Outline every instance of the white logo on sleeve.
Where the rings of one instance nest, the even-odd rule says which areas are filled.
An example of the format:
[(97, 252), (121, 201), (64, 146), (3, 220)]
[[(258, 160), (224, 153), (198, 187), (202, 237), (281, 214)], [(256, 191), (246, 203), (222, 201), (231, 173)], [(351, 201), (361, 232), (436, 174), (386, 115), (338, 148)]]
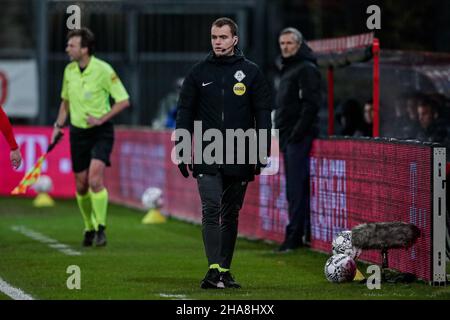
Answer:
[(214, 82), (210, 82), (206, 83), (202, 82), (202, 87), (208, 86), (208, 85), (213, 83)]

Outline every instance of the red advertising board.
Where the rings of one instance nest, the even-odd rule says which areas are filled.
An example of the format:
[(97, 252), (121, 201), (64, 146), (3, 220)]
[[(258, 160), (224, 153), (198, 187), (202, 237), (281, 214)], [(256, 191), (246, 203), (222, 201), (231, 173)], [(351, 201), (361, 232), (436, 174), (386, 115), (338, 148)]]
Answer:
[[(10, 193), (23, 177), (34, 165), (39, 157), (46, 151), (51, 139), (52, 128), (46, 127), (29, 127), (15, 126), (14, 133), (22, 154), (23, 160), (21, 167), (17, 170), (13, 170), (10, 164), (9, 155), (9, 148), (4, 138), (0, 136), (0, 195), (10, 195)], [(56, 197), (73, 197), (75, 193), (75, 185), (70, 157), (70, 149), (68, 133), (47, 157), (42, 167), (42, 175), (47, 175), (51, 177), (53, 184), (53, 188), (49, 195)], [(35, 191), (30, 187), (26, 194), (27, 196), (36, 195)]]
[[(331, 244), (333, 237), (338, 231), (349, 230), (360, 223), (401, 221), (414, 224), (420, 228), (422, 235), (412, 248), (389, 250), (389, 267), (405, 272), (410, 272), (425, 280), (431, 280), (432, 226), (432, 148), (421, 144), (406, 144), (369, 140), (316, 140), (312, 150), (310, 167), (312, 248), (331, 253)], [(381, 264), (381, 256), (378, 250), (363, 251), (360, 259)]]
[[(348, 230), (361, 223), (373, 222), (401, 221), (415, 223), (421, 230), (423, 235), (411, 249), (405, 250), (401, 249), (391, 250), (389, 263), (391, 267), (406, 272), (412, 272), (426, 280), (430, 279), (432, 199), (431, 187), (431, 148), (420, 144), (404, 144), (370, 140), (315, 140), (311, 155), (311, 210), (312, 248), (330, 253), (332, 239), (340, 230)], [(199, 223), (201, 219), (201, 207), (195, 180), (191, 178), (185, 179), (171, 162), (170, 155), (173, 144), (168, 133), (156, 133), (148, 131), (122, 131), (118, 130), (113, 158), (113, 163), (120, 163), (120, 180), (117, 172), (108, 176), (108, 182), (117, 192), (111, 192), (112, 199), (140, 207), (140, 198), (146, 187), (161, 187), (164, 191), (164, 211), (174, 216)], [(249, 186), (239, 220), (239, 233), (245, 237), (282, 242), (288, 219), (283, 162), (279, 160), (280, 174), (258, 177)], [(380, 254), (376, 251), (366, 251), (360, 258), (366, 261), (380, 263)]]
[[(196, 182), (192, 177), (184, 178), (171, 160), (171, 153), (173, 145), (169, 132), (159, 132), (117, 129), (115, 144), (112, 156), (113, 170), (105, 177), (111, 200), (132, 206), (141, 207), (141, 196), (147, 187), (157, 187), (163, 189), (163, 211), (172, 216), (199, 223), (201, 222), (201, 205)], [(255, 181), (249, 184), (243, 208), (240, 212), (239, 225), (239, 233), (246, 237), (278, 241), (282, 241), (287, 220), (287, 207), (285, 202), (284, 179), (282, 175), (258, 176)]]

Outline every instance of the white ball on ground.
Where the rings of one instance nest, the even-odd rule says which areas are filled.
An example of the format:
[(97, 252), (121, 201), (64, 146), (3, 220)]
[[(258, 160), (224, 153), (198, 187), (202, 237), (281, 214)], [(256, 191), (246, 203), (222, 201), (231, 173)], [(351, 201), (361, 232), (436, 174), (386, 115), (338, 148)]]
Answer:
[(33, 186), (33, 188), (36, 192), (41, 193), (47, 193), (51, 191), (53, 187), (52, 179), (49, 176), (45, 175), (41, 175)]
[(326, 263), (324, 270), (325, 276), (329, 282), (337, 283), (348, 282), (353, 280), (356, 274), (356, 264), (354, 260), (350, 256), (343, 254), (336, 254), (329, 258)]
[(142, 196), (141, 200), (143, 205), (146, 209), (161, 208), (163, 204), (162, 194), (162, 190), (159, 188), (153, 187), (149, 187), (151, 188), (146, 189), (142, 195)]

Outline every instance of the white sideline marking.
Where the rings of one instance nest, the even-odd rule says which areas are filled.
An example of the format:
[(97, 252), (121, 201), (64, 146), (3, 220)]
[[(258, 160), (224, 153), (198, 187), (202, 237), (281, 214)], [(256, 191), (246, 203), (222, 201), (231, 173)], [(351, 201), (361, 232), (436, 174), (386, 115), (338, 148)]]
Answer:
[(25, 293), (21, 290), (10, 285), (1, 278), (0, 279), (0, 292), (2, 292), (11, 298), (15, 300), (33, 300), (35, 299), (31, 296)]
[(12, 226), (11, 229), (37, 241), (47, 244), (48, 246), (61, 252), (67, 255), (76, 256), (81, 255), (81, 252), (71, 249), (68, 245), (60, 243), (56, 240), (48, 237), (40, 233), (27, 228), (23, 226)]
[(187, 299), (186, 295), (180, 294), (176, 295), (178, 294), (170, 294), (160, 293), (160, 297), (167, 298), (173, 298), (181, 300), (190, 300), (192, 299)]

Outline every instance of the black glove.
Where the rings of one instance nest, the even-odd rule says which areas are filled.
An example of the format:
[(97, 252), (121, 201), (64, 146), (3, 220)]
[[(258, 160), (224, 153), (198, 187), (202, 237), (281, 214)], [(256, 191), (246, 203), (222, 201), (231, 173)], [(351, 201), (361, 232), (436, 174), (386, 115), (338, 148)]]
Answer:
[(178, 167), (182, 175), (186, 178), (190, 177), (189, 176), (189, 174), (188, 167), (191, 172), (192, 170), (192, 164), (190, 164), (188, 165), (184, 163), (180, 163), (179, 165), (178, 163)]
[(268, 166), (268, 160), (266, 157), (265, 162), (266, 163), (263, 163), (259, 161), (257, 163), (255, 167), (255, 169), (254, 174), (256, 175), (260, 175), (262, 168), (264, 168)]

